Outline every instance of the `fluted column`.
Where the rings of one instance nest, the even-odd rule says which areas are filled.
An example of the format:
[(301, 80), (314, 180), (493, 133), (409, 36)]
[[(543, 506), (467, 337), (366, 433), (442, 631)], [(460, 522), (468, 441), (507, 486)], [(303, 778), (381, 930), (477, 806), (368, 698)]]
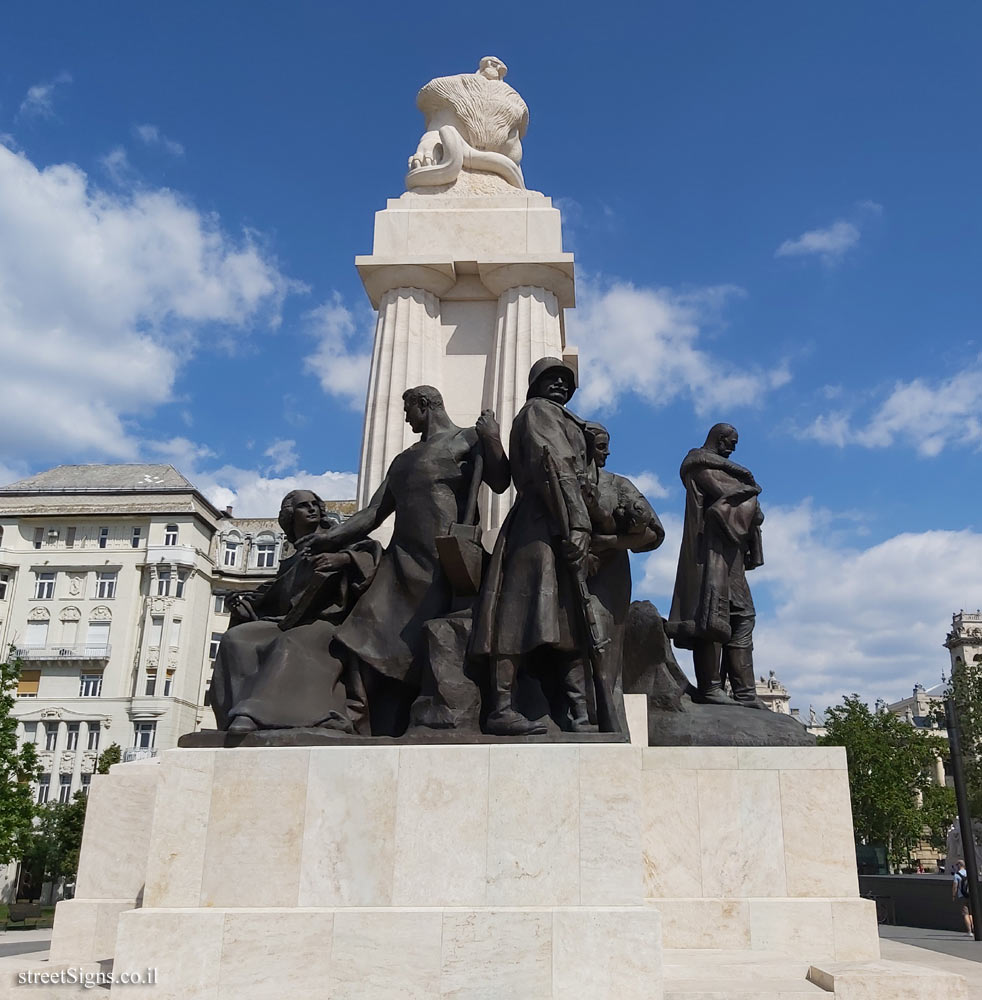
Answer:
[(418, 439), (405, 420), (402, 394), (409, 387), (426, 384), (441, 388), (443, 345), (439, 300), (433, 293), (417, 288), (397, 288), (385, 292), (380, 300), (367, 399), (358, 486), (358, 506), (365, 507), (380, 484), (392, 459)]
[[(544, 288), (524, 285), (506, 289), (499, 295), (495, 328), (491, 404), (498, 420), (506, 450), (514, 417), (526, 401), (529, 370), (535, 361), (548, 356), (562, 357), (563, 347), (559, 305), (555, 293)], [(498, 529), (515, 499), (514, 487), (500, 495), (485, 496), (482, 506), (482, 520), (486, 529)]]

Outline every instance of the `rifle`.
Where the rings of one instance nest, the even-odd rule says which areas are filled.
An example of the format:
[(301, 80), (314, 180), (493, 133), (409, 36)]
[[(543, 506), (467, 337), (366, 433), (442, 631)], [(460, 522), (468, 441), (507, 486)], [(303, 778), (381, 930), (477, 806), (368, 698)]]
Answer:
[[(577, 595), (584, 660), (584, 670), (590, 675), (585, 678), (588, 709), (591, 722), (596, 722), (601, 732), (620, 732), (612, 695), (606, 684), (602, 668), (604, 651), (611, 640), (606, 636), (596, 613), (595, 598), (588, 590), (585, 561), (576, 566), (566, 563)], [(571, 541), (569, 515), (560, 485), (558, 469), (548, 447), (544, 447), (542, 458), (551, 500), (559, 525), (561, 537), (565, 541)]]

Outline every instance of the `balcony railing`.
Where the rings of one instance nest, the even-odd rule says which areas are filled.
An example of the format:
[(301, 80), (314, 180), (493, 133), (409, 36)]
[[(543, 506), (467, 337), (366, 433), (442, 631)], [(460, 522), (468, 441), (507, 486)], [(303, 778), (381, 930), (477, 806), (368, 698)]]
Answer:
[(15, 651), (16, 656), (24, 660), (104, 660), (109, 658), (111, 650), (110, 644), (83, 644), (81, 645), (44, 646), (29, 646), (17, 647)]
[(158, 756), (159, 752), (157, 748), (140, 747), (132, 747), (123, 751), (122, 758), (122, 762), (128, 762), (146, 759), (151, 759)]

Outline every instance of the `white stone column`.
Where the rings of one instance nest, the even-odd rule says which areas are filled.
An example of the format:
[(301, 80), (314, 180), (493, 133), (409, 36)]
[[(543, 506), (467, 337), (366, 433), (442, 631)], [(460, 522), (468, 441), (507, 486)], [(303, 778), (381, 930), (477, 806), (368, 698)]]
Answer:
[[(495, 346), (493, 360), (491, 402), (501, 429), (502, 440), (507, 451), (512, 424), (515, 416), (526, 400), (528, 374), (533, 362), (548, 356), (563, 357), (563, 341), (558, 300), (555, 293), (542, 287), (524, 285), (505, 289), (499, 296), (495, 329)], [(486, 530), (494, 530), (500, 527), (515, 498), (515, 491), (512, 487), (501, 495), (486, 494), (482, 503), (482, 522)]]
[(367, 399), (358, 488), (358, 507), (365, 507), (382, 481), (392, 459), (418, 439), (405, 420), (402, 395), (405, 388), (425, 384), (441, 387), (443, 348), (439, 299), (428, 290), (404, 287), (386, 291), (380, 300)]

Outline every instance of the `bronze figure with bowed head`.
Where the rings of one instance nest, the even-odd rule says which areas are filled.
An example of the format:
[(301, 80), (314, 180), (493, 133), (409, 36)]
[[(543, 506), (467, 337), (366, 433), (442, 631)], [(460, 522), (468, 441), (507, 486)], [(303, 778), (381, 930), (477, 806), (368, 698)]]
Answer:
[[(738, 433), (731, 424), (721, 423), (712, 427), (703, 446), (689, 451), (679, 472), (686, 491), (685, 517), (674, 594), (667, 628), (677, 647), (692, 649), (697, 685), (695, 700), (705, 703), (762, 708), (756, 696), (752, 653), (755, 610), (745, 573), (763, 564), (760, 526), (764, 519), (757, 499), (761, 490), (750, 471), (729, 459), (738, 444)], [(733, 694), (732, 700), (722, 689), (727, 680)]]

